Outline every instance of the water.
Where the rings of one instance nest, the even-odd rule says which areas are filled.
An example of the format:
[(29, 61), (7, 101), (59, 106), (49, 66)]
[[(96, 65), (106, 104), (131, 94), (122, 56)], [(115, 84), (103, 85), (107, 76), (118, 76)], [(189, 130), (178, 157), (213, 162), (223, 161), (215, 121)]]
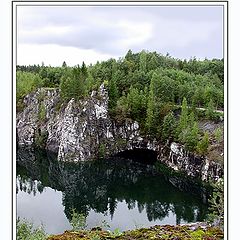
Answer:
[(188, 193), (181, 192), (167, 181), (163, 175), (157, 173), (153, 165), (148, 165), (134, 161), (118, 158), (113, 159), (76, 164), (70, 163), (59, 163), (54, 156), (48, 156), (43, 152), (21, 151), (18, 153), (17, 170), (17, 216), (21, 218), (25, 218), (37, 225), (43, 224), (47, 233), (52, 234), (62, 233), (66, 230), (72, 228), (68, 220), (71, 219), (71, 209), (74, 208), (78, 212), (87, 216), (87, 222), (88, 228), (101, 225), (104, 221), (109, 224), (111, 230), (118, 228), (122, 231), (124, 230), (155, 225), (174, 224), (202, 221), (206, 217), (207, 211), (207, 206), (203, 204), (199, 198)]

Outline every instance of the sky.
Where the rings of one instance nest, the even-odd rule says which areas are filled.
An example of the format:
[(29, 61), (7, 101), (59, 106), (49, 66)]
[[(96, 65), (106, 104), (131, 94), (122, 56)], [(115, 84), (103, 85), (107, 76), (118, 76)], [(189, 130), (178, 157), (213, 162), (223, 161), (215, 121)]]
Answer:
[(175, 58), (188, 59), (195, 57), (199, 59), (223, 58), (223, 6), (17, 6), (17, 65), (42, 64), (56, 66), (61, 66), (64, 60), (70, 66), (81, 64), (83, 60), (87, 64), (94, 63), (112, 58), (124, 57), (129, 49), (135, 52), (139, 52), (143, 49), (149, 51), (155, 51), (164, 55), (168, 53)]

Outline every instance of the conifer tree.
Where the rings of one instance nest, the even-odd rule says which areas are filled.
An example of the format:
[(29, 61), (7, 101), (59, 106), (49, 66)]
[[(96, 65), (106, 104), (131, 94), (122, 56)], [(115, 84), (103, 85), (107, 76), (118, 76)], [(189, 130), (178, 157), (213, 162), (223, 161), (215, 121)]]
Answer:
[(186, 149), (192, 152), (194, 152), (196, 149), (198, 143), (199, 135), (198, 136), (199, 130), (197, 122), (194, 122), (193, 126), (191, 129), (190, 126), (187, 130), (187, 132), (185, 136), (186, 137), (185, 141), (185, 145)]
[(145, 72), (146, 72), (147, 68), (147, 56), (145, 51), (143, 50), (140, 54), (140, 59), (139, 66), (140, 66), (139, 70)]
[(154, 94), (154, 75), (151, 81), (149, 93), (148, 99), (147, 110), (146, 127), (148, 131), (148, 132), (152, 132), (151, 131), (153, 125), (154, 117), (154, 107), (155, 103)]
[(161, 137), (163, 141), (165, 141), (170, 138), (174, 136), (174, 129), (175, 131), (176, 122), (175, 118), (172, 112), (169, 113), (164, 117), (162, 126)]
[(115, 106), (116, 108), (118, 97), (118, 91), (116, 83), (116, 79), (117, 77), (116, 73), (114, 73), (108, 84), (109, 96), (109, 108), (110, 110), (114, 110)]
[(203, 138), (202, 137), (201, 141), (198, 142), (197, 147), (197, 152), (202, 155), (206, 154), (208, 151), (209, 141), (209, 137), (208, 132), (205, 132)]
[(176, 130), (176, 136), (180, 141), (181, 139), (180, 135), (188, 126), (188, 114), (187, 101), (185, 97), (184, 97), (182, 102), (181, 113), (177, 129)]

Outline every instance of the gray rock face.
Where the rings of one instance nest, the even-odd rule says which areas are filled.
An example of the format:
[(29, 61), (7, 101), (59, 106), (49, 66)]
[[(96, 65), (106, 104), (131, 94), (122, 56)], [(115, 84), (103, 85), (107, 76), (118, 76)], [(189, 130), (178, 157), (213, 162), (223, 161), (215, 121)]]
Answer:
[(171, 168), (177, 171), (181, 170), (190, 176), (199, 177), (206, 182), (210, 179), (216, 180), (223, 175), (222, 167), (216, 163), (208, 161), (206, 158), (198, 158), (184, 151), (183, 147), (176, 143), (171, 143), (169, 151), (164, 151), (164, 148), (155, 140), (149, 140), (147, 137), (140, 134), (139, 125), (136, 121), (126, 120), (121, 126), (109, 117), (108, 110), (108, 94), (102, 83), (98, 91), (93, 91), (89, 97), (78, 101), (72, 99), (67, 103), (62, 104), (60, 101), (60, 95), (58, 89), (40, 89), (26, 96), (24, 102), (26, 107), (22, 112), (17, 114), (17, 138), (19, 146), (32, 146), (40, 144), (50, 151), (58, 154), (58, 160), (65, 161), (85, 161), (101, 157), (107, 157), (126, 150), (137, 148), (153, 150), (158, 153), (158, 159)]
[(164, 152), (165, 156), (164, 158), (163, 154), (162, 152), (162, 157), (159, 158), (160, 161), (176, 171), (180, 171), (185, 172), (188, 176), (201, 178), (200, 179), (203, 181), (207, 181), (211, 180), (216, 181), (223, 176), (223, 169), (220, 163), (214, 162), (215, 161), (210, 161), (205, 157), (203, 157), (197, 156), (186, 151), (185, 151), (183, 146), (177, 143), (173, 142), (170, 145), (169, 157), (166, 157), (166, 152)]
[[(40, 89), (34, 93), (27, 96), (24, 101), (26, 106), (23, 112), (17, 115), (17, 132), (19, 145), (34, 145), (37, 141), (37, 136), (41, 136), (44, 132), (47, 132), (46, 149), (53, 152), (58, 153), (58, 159), (65, 161), (83, 161), (96, 158), (103, 155), (107, 156), (115, 154), (121, 151), (128, 150), (134, 148), (145, 148), (154, 150), (158, 150), (157, 142), (148, 140), (140, 135), (139, 124), (135, 121), (126, 120), (124, 124), (119, 125), (110, 118), (108, 112), (108, 93), (102, 84), (98, 92), (93, 91), (90, 97), (84, 100), (78, 101), (72, 99), (64, 106), (59, 109), (60, 99), (58, 90)], [(44, 120), (39, 120), (40, 113), (44, 110)]]

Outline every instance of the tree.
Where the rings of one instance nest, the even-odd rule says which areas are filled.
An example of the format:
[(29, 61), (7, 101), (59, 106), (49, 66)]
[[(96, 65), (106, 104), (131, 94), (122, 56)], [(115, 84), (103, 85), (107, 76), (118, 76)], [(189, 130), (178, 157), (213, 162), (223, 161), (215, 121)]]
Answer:
[(83, 78), (85, 78), (86, 79), (88, 75), (87, 67), (86, 66), (84, 62), (83, 60), (81, 68), (81, 72), (83, 76)]
[(188, 151), (194, 152), (196, 149), (198, 142), (199, 137), (198, 132), (199, 134), (199, 129), (197, 123), (196, 121), (191, 129), (190, 127), (186, 129), (185, 140), (184, 138), (185, 142), (185, 146)]
[(66, 101), (72, 99), (70, 98), (75, 98), (73, 99), (78, 100), (82, 98), (86, 95), (86, 79), (83, 74), (82, 75), (81, 68), (79, 66), (75, 67), (70, 71), (65, 73), (65, 74), (61, 79), (60, 88), (60, 92), (62, 99)]
[(62, 66), (63, 68), (67, 67), (67, 65), (65, 61), (63, 61)]
[(217, 142), (220, 143), (223, 139), (223, 132), (221, 128), (220, 127), (218, 128), (214, 131), (214, 135)]
[(139, 70), (145, 72), (146, 72), (147, 68), (147, 56), (145, 51), (143, 49), (140, 54), (140, 57), (139, 68), (140, 66)]
[(207, 109), (205, 113), (206, 117), (211, 120), (214, 120), (215, 115), (215, 111), (214, 104), (211, 98), (209, 102), (208, 101)]
[(203, 138), (202, 137), (201, 141), (198, 142), (197, 147), (197, 152), (202, 155), (206, 154), (208, 152), (209, 142), (209, 137), (208, 132), (205, 132)]
[(126, 60), (131, 61), (133, 60), (133, 54), (131, 49), (129, 49), (125, 57)]
[(182, 102), (181, 111), (180, 120), (179, 118), (178, 126), (176, 130), (176, 137), (180, 140), (181, 140), (181, 136), (180, 135), (188, 126), (188, 112), (187, 101), (185, 97), (184, 97)]
[(147, 67), (148, 71), (153, 70), (154, 70), (158, 67), (159, 63), (158, 65), (158, 59), (155, 52), (151, 54), (149, 62), (147, 63)]
[(150, 132), (151, 132), (153, 126), (154, 118), (154, 109), (155, 105), (154, 92), (154, 78), (152, 78), (150, 86), (149, 94), (148, 99), (147, 110), (146, 127), (149, 133)]
[(176, 120), (172, 112), (169, 113), (164, 117), (162, 126), (161, 137), (163, 141), (167, 141), (166, 140), (171, 138), (174, 137), (174, 132), (176, 125)]
[(119, 97), (117, 86), (116, 84), (117, 72), (116, 72), (110, 80), (108, 84), (109, 101), (109, 104), (108, 105), (110, 110), (114, 110), (115, 106), (116, 108), (117, 102), (117, 101)]

